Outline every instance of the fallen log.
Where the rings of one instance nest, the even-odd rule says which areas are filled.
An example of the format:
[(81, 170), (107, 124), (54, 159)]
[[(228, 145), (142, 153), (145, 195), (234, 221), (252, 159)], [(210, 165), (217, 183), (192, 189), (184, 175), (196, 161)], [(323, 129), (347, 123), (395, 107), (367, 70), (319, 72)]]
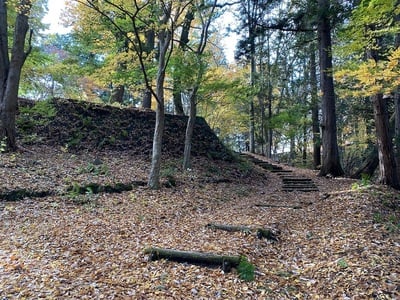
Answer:
[(207, 228), (215, 230), (221, 230), (231, 232), (239, 232), (250, 233), (254, 230), (252, 228), (245, 226), (238, 226), (219, 224), (210, 223), (206, 225), (206, 229)]
[(278, 208), (285, 208), (298, 209), (302, 209), (303, 207), (299, 205), (281, 205), (265, 204), (255, 204), (256, 207), (261, 207)]
[(234, 226), (230, 225), (220, 224), (209, 223), (205, 227), (215, 230), (221, 230), (231, 232), (242, 232), (247, 233), (256, 232), (256, 236), (260, 239), (265, 238), (274, 242), (278, 241), (279, 230), (275, 230), (266, 228), (253, 228), (245, 226)]
[(236, 268), (245, 257), (239, 256), (220, 255), (209, 253), (187, 251), (183, 251), (161, 248), (151, 247), (145, 249), (144, 253), (149, 255), (149, 261), (157, 260), (161, 259), (165, 259), (178, 262), (184, 262), (197, 264), (211, 266), (221, 266), (225, 272), (229, 272), (233, 266)]
[(0, 192), (0, 200), (9, 201), (16, 201), (21, 200), (25, 198), (42, 198), (53, 195), (54, 193), (53, 191), (49, 190), (38, 191), (25, 189), (15, 189), (17, 190), (13, 190), (2, 192)]

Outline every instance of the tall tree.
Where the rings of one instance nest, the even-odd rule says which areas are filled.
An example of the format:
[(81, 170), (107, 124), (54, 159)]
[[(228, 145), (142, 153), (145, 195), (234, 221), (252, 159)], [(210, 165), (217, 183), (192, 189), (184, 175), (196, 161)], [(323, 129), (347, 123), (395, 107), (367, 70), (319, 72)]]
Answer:
[(209, 37), (210, 31), (210, 26), (213, 19), (214, 19), (217, 5), (217, 0), (212, 0), (208, 5), (204, 6), (202, 2), (195, 4), (196, 11), (199, 16), (200, 22), (200, 32), (196, 47), (192, 52), (196, 67), (194, 77), (189, 89), (189, 101), (190, 107), (189, 112), (189, 116), (185, 134), (183, 166), (184, 170), (191, 168), (191, 147), (194, 128), (197, 112), (198, 91), (203, 80), (204, 75), (206, 71), (205, 52)]
[(371, 99), (374, 111), (374, 115), (379, 161), (379, 182), (400, 189), (399, 179), (397, 172), (392, 139), (389, 126), (388, 101), (389, 97), (383, 97), (383, 95), (395, 91), (398, 85), (398, 62), (400, 53), (399, 49), (394, 49), (386, 42), (390, 41), (395, 42), (396, 35), (399, 31), (399, 24), (395, 23), (399, 7), (398, 1), (372, 0), (363, 0), (354, 12), (352, 16), (351, 21), (347, 27), (345, 33), (347, 40), (347, 54), (358, 55), (362, 60), (358, 62), (356, 66), (338, 72), (339, 76), (346, 74), (346, 81), (352, 82), (353, 87), (359, 88), (354, 93)]
[(322, 120), (321, 124), (322, 130), (322, 148), (323, 152), (321, 169), (319, 175), (324, 176), (329, 174), (332, 176), (340, 176), (344, 174), (340, 161), (337, 139), (336, 111), (335, 96), (332, 69), (332, 52), (331, 29), (331, 19), (332, 13), (330, 0), (318, 0), (319, 11), (318, 22), (318, 29), (320, 72), (321, 77), (320, 81), (322, 97)]
[[(265, 7), (267, 1), (257, 0), (248, 0), (244, 1), (241, 1), (240, 7), (241, 23), (242, 23), (239, 29), (244, 31), (245, 35), (242, 40), (239, 41), (236, 57), (244, 56), (250, 66), (250, 84), (255, 90), (256, 82), (256, 63), (257, 59), (256, 54), (256, 45), (259, 25), (261, 24), (260, 20), (265, 12), (266, 6)], [(249, 140), (250, 152), (255, 153), (255, 147), (255, 95), (254, 91), (248, 95), (249, 97)]]
[(17, 150), (15, 120), (17, 106), (18, 92), (22, 68), (26, 59), (32, 48), (31, 44), (32, 30), (29, 36), (27, 48), (25, 47), (26, 39), (29, 29), (29, 17), (31, 10), (32, 4), (30, 0), (18, 0), (14, 8), (16, 11), (16, 16), (12, 41), (11, 52), (9, 49), (9, 28), (12, 28), (8, 22), (8, 12), (9, 6), (13, 4), (4, 0), (0, 0), (0, 140), (6, 139), (6, 145), (9, 150)]
[[(163, 0), (150, 2), (137, 0), (127, 3), (109, 0), (99, 1), (93, 1), (75, 0), (93, 9), (102, 16), (108, 19), (111, 25), (125, 36), (129, 41), (130, 47), (136, 54), (144, 78), (146, 89), (150, 91), (157, 103), (156, 112), (156, 121), (153, 139), (152, 155), (152, 159), (148, 182), (149, 187), (155, 189), (159, 188), (160, 184), (160, 176), (162, 147), (162, 143), (165, 124), (165, 100), (164, 87), (166, 71), (173, 48), (173, 39), (175, 31), (181, 25), (181, 18), (191, 1), (181, 1)], [(157, 38), (157, 72), (153, 78), (153, 69), (148, 67), (147, 61), (149, 60), (142, 38), (150, 28), (154, 30), (155, 35)], [(125, 30), (127, 23), (120, 24), (114, 19), (115, 11), (123, 14), (131, 27), (130, 31)], [(114, 12), (110, 13), (110, 6)], [(153, 85), (153, 79), (155, 82), (155, 88)]]

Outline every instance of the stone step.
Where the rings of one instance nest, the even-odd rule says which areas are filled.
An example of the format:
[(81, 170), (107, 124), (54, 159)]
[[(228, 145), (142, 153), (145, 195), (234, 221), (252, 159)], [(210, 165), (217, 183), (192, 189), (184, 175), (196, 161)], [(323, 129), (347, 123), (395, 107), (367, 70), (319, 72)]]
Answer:
[(312, 179), (308, 178), (304, 178), (292, 177), (282, 177), (282, 181), (285, 182), (312, 182)]
[[(279, 175), (279, 173), (286, 173), (284, 174), (288, 173), (292, 173), (294, 171), (290, 170), (283, 170), (285, 169), (276, 170), (272, 169), (274, 170), (271, 170), (271, 172), (276, 173)], [(283, 177), (283, 174), (282, 175)]]
[(312, 192), (319, 191), (318, 188), (283, 188), (282, 191), (289, 192), (297, 191), (302, 192)]

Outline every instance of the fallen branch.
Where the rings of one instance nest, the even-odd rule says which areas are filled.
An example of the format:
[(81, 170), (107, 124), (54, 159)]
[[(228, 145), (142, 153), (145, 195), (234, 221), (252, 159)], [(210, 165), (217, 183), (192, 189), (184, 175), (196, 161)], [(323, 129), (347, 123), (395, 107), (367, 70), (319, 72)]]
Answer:
[(298, 209), (302, 209), (302, 206), (298, 205), (292, 205), (294, 206), (288, 205), (281, 205), (265, 204), (255, 204), (256, 207), (261, 207), (278, 208), (285, 208)]
[(270, 229), (266, 228), (253, 228), (245, 226), (236, 226), (220, 224), (209, 223), (205, 227), (215, 230), (221, 230), (231, 232), (242, 232), (247, 233), (256, 232), (257, 237), (260, 239), (265, 238), (274, 242), (278, 241), (278, 236), (280, 232), (277, 230)]
[(213, 266), (221, 266), (225, 272), (229, 272), (232, 267), (237, 267), (244, 258), (243, 256), (238, 256), (218, 255), (210, 253), (195, 252), (189, 251), (182, 251), (170, 249), (150, 247), (150, 248), (145, 249), (144, 253), (149, 255), (149, 259), (150, 261), (162, 259), (167, 259), (173, 261), (180, 262), (184, 262), (204, 265)]
[(238, 226), (219, 224), (210, 223), (206, 225), (206, 229), (207, 228), (215, 230), (221, 230), (231, 232), (240, 232), (249, 233), (253, 231), (253, 229), (249, 227), (243, 226)]

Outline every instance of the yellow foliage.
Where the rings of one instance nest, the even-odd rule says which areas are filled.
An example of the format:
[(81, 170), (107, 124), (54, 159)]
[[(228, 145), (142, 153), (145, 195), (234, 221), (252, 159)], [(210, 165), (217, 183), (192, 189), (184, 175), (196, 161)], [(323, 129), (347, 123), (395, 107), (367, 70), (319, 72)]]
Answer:
[(388, 60), (376, 61), (370, 59), (357, 65), (352, 65), (335, 71), (335, 75), (336, 81), (341, 85), (338, 85), (344, 89), (339, 91), (344, 95), (355, 96), (370, 96), (377, 93), (391, 93), (400, 83), (399, 68), (400, 50), (396, 49), (388, 55)]

